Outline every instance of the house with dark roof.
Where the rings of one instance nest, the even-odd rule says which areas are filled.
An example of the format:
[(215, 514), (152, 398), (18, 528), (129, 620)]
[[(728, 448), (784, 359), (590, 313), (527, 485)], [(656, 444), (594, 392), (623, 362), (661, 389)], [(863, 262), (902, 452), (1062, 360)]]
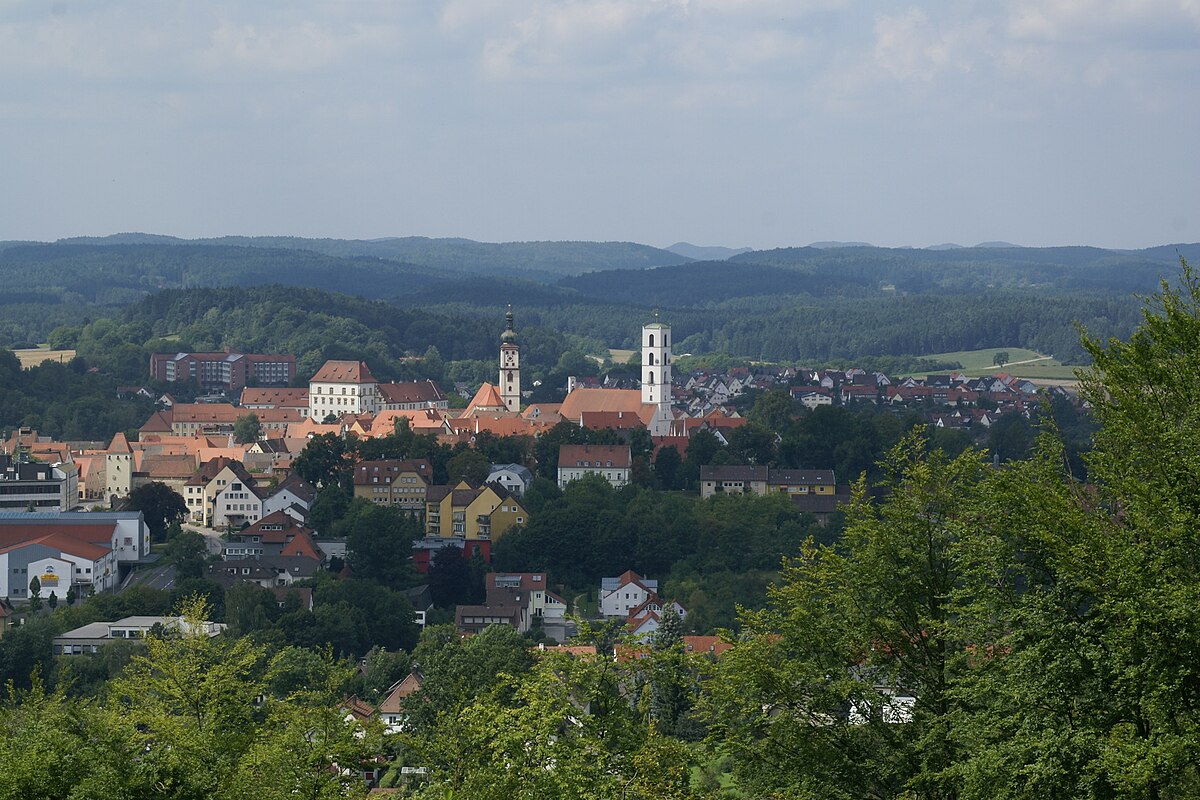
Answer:
[(227, 588), (239, 582), (255, 583), (265, 588), (271, 589), (289, 587), (295, 582), (312, 578), (320, 567), (319, 560), (303, 555), (279, 555), (225, 560), (208, 565), (206, 577)]
[(749, 494), (762, 495), (766, 493), (769, 470), (767, 466), (749, 465), (702, 465), (700, 469), (700, 494), (703, 499), (718, 494)]
[(14, 456), (0, 453), (0, 510), (28, 510), (31, 506), (34, 511), (67, 511), (79, 505), (78, 470), (74, 464), (69, 462), (52, 464), (25, 460), (22, 456)]
[(377, 410), (414, 410), (427, 408), (444, 410), (448, 408), (448, 400), (432, 380), (412, 382), (388, 383), (378, 385), (379, 400)]
[(427, 460), (382, 460), (360, 461), (355, 465), (353, 475), (354, 497), (365, 499), (374, 504), (398, 508), (414, 516), (419, 515), (424, 509), (428, 487), (432, 481), (432, 468)]

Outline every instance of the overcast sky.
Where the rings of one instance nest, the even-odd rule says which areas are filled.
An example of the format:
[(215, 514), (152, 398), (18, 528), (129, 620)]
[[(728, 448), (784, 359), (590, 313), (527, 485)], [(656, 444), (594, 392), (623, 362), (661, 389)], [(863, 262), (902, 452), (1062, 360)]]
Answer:
[(412, 235), (461, 236), (482, 240), (580, 239), (770, 247), (833, 239), (899, 246), (1003, 240), (1029, 245), (1078, 244), (1125, 247), (1200, 240), (1200, 0), (1023, 0), (1016, 2), (851, 3), (832, 0), (458, 0), (169, 2), (0, 0), (0, 239), (41, 239), (138, 231), (184, 236), (279, 234), (357, 238)]

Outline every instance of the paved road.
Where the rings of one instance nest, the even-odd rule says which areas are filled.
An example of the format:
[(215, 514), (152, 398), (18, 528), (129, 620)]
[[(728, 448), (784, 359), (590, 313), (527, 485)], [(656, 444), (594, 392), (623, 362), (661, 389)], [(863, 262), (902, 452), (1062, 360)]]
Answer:
[(184, 522), (181, 527), (185, 530), (197, 533), (205, 537), (207, 550), (210, 555), (220, 555), (223, 551), (224, 540), (220, 537), (222, 533), (193, 524)]
[(135, 573), (123, 590), (136, 586), (165, 590), (171, 590), (175, 584), (175, 565), (164, 565), (147, 569), (140, 570)]

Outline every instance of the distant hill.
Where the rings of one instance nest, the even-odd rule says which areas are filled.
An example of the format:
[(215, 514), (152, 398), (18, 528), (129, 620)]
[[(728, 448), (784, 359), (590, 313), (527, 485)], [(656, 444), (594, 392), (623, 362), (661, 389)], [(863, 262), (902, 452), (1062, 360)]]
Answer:
[(138, 244), (240, 247), (280, 250), (305, 250), (336, 257), (371, 257), (448, 270), (479, 274), (510, 275), (546, 280), (598, 270), (641, 268), (681, 264), (693, 259), (666, 250), (629, 242), (526, 242), (488, 243), (459, 238), (402, 237), (367, 240), (319, 239), (279, 236), (240, 237), (236, 236), (189, 240), (149, 234), (127, 233), (106, 237), (59, 240), (56, 245), (121, 245)]
[(871, 244), (864, 242), (825, 241), (824, 241), (810, 243), (809, 247), (819, 249), (833, 249), (847, 247), (872, 247)]
[(1001, 241), (990, 241), (976, 244), (974, 248), (991, 248), (1012, 249), (1022, 247), (1019, 245)]
[(751, 252), (751, 248), (731, 248), (720, 246), (700, 246), (685, 242), (678, 242), (665, 249), (680, 256), (700, 261), (721, 261), (742, 253)]
[[(1160, 278), (1174, 276), (1179, 268), (1174, 248), (1156, 248), (1140, 251), (1120, 251), (1089, 247), (998, 247), (968, 248), (956, 247), (931, 249), (848, 247), (823, 250), (809, 247), (756, 251), (731, 258), (729, 264), (750, 263), (795, 269), (815, 275), (836, 276), (839, 280), (894, 285), (897, 291), (915, 293), (969, 291), (1000, 288), (1037, 288), (1044, 291), (1068, 292), (1100, 290), (1125, 294), (1153, 290)], [(1182, 252), (1188, 251), (1186, 245), (1177, 247)]]

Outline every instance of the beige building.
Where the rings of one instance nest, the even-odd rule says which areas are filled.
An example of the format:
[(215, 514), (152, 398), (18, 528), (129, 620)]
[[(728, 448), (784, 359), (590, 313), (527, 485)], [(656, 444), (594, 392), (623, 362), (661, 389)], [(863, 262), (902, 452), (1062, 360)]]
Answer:
[(374, 504), (399, 508), (417, 516), (425, 510), (426, 497), (432, 474), (431, 465), (425, 460), (378, 460), (360, 462), (354, 467), (354, 497), (366, 499)]
[(803, 495), (834, 496), (837, 492), (835, 474), (831, 470), (776, 469), (754, 465), (702, 465), (700, 475), (700, 493), (702, 498), (712, 497), (716, 494), (752, 494), (762, 496), (772, 491), (792, 496)]
[[(228, 515), (238, 513), (230, 507), (239, 503), (252, 504), (257, 500), (259, 507), (258, 516), (261, 516), (261, 502), (254, 488), (256, 484), (239, 461), (221, 457), (203, 463), (185, 485), (184, 499), (188, 509), (188, 516), (191, 521), (210, 527), (217, 523), (218, 497), (221, 498), (221, 525), (229, 521)], [(245, 492), (246, 498), (239, 497)], [(249, 499), (252, 494), (255, 499)]]

